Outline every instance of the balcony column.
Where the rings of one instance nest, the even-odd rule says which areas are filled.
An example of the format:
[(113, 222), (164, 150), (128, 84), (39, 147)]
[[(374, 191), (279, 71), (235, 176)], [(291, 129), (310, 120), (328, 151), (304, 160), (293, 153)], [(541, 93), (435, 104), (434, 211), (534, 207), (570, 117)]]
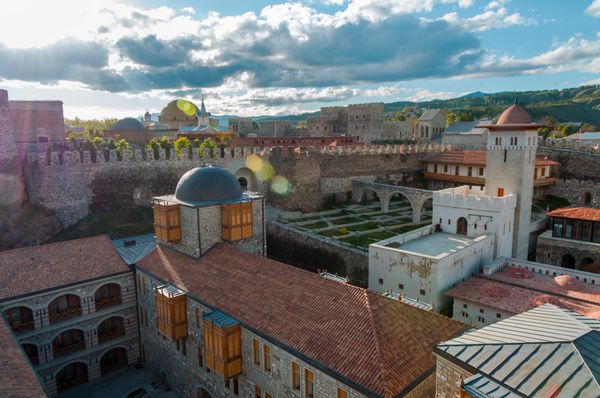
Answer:
[[(50, 362), (54, 360), (54, 354), (51, 340), (49, 343), (42, 346), (43, 351), (45, 355), (40, 355), (40, 364), (46, 362)], [(44, 361), (42, 362), (42, 356)]]
[(95, 307), (95, 298), (94, 296), (90, 296), (88, 297), (84, 297), (82, 301), (82, 315), (91, 314), (95, 313), (96, 312)]
[(97, 343), (96, 333), (95, 330), (89, 330), (84, 332), (85, 345), (86, 349), (89, 348), (93, 347), (98, 344)]
[(42, 327), (46, 327), (50, 324), (48, 308), (44, 307), (34, 311), (34, 321), (35, 329), (41, 328)]

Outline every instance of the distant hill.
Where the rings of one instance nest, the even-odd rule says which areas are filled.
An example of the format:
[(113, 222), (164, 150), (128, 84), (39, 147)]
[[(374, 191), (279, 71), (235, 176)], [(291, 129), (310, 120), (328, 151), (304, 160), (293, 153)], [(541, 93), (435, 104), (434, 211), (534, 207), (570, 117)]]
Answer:
[(460, 98), (458, 99), (473, 98), (479, 98), (487, 95), (489, 95), (480, 91), (475, 91), (477, 92), (473, 92), (457, 98)]

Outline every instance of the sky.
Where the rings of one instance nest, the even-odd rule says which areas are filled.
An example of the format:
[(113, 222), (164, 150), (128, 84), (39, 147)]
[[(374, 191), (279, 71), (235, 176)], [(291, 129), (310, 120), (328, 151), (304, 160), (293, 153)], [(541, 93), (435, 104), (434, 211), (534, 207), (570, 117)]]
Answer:
[(197, 103), (203, 95), (208, 110), (214, 114), (247, 116), (292, 114), (317, 110), (321, 107), (369, 102), (420, 101), (455, 97), (475, 91), (494, 92), (513, 90), (557, 89), (600, 83), (600, 0), (301, 0), (286, 2), (259, 0), (53, 0), (5, 0), (0, 18), (0, 87), (8, 90), (11, 99), (54, 99), (63, 101), (65, 117), (95, 118), (139, 116), (146, 111), (157, 113), (171, 100), (182, 97)]

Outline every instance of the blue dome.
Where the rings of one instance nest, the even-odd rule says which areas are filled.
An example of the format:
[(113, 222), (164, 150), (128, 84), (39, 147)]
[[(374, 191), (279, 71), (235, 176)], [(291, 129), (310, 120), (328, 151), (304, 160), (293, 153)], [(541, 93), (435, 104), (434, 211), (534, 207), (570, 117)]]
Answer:
[(175, 197), (180, 201), (189, 203), (208, 202), (224, 202), (238, 200), (242, 198), (242, 190), (240, 184), (233, 174), (219, 167), (207, 166), (192, 169), (185, 173), (178, 182), (175, 193)]
[(113, 130), (131, 130), (135, 131), (140, 130), (145, 130), (145, 128), (142, 122), (137, 119), (129, 117), (128, 117), (118, 121), (113, 127)]

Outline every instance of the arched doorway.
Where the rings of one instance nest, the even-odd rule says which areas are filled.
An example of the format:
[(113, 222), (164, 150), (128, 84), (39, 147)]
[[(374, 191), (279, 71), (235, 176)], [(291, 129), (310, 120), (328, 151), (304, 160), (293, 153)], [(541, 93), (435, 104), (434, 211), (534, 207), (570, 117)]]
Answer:
[(79, 351), (85, 349), (85, 341), (84, 332), (79, 329), (71, 329), (63, 332), (54, 338), (52, 342), (53, 355), (55, 359), (73, 352)]
[(33, 314), (32, 310), (26, 307), (14, 307), (3, 312), (12, 328), (16, 332), (20, 332), (34, 329), (34, 323)]
[(596, 262), (591, 257), (587, 257), (583, 259), (582, 259), (580, 263), (579, 264), (579, 269), (583, 270), (587, 268), (586, 267)]
[(88, 381), (88, 376), (87, 365), (81, 362), (76, 362), (65, 365), (57, 374), (56, 377), (57, 391), (60, 392), (86, 382)]
[(200, 388), (197, 390), (196, 397), (197, 398), (212, 398), (211, 394), (205, 389), (204, 388)]
[(461, 235), (467, 235), (468, 222), (467, 221), (464, 217), (460, 217), (457, 221), (457, 225), (456, 234)]
[(584, 204), (587, 205), (591, 204), (592, 200), (592, 194), (589, 192), (585, 192), (584, 197)]
[(238, 180), (239, 184), (243, 191), (247, 191), (248, 189), (248, 182), (246, 178), (244, 177), (239, 177)]
[(257, 191), (256, 177), (253, 171), (247, 167), (243, 167), (236, 171), (235, 175), (243, 191)]
[(100, 364), (101, 375), (103, 376), (111, 372), (124, 367), (127, 366), (127, 354), (125, 349), (121, 347), (117, 347), (108, 351), (101, 357)]
[(95, 303), (96, 311), (106, 308), (121, 304), (122, 303), (121, 294), (121, 290), (120, 285), (115, 283), (111, 283), (102, 286), (96, 290), (95, 295)]
[(97, 328), (97, 333), (98, 343), (101, 344), (105, 342), (119, 337), (125, 335), (125, 330), (123, 318), (119, 316), (114, 316), (104, 320)]
[(54, 323), (62, 321), (77, 316), (81, 315), (82, 311), (81, 308), (80, 299), (77, 295), (67, 294), (54, 299), (48, 306), (48, 310), (50, 323)]
[(40, 363), (39, 362), (38, 349), (36, 345), (26, 343), (21, 345), (23, 349), (27, 355), (32, 365), (36, 365)]
[(567, 268), (570, 269), (574, 269), (576, 260), (575, 259), (571, 254), (567, 253), (568, 254), (563, 255), (561, 259), (561, 267)]

